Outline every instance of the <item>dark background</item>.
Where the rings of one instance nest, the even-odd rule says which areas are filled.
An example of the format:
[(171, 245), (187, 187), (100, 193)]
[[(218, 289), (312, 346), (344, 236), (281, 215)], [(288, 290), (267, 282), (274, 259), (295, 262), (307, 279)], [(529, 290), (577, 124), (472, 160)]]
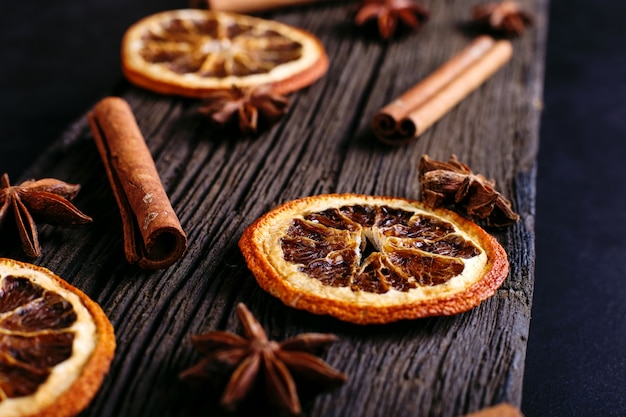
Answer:
[[(626, 0), (552, 0), (551, 7), (537, 181), (536, 234), (537, 261), (534, 299), (525, 375), (523, 411), (527, 417), (566, 416), (626, 416), (626, 208), (625, 204), (626, 174), (623, 159), (626, 154), (626, 20)], [(75, 120), (96, 102), (123, 81), (119, 66), (119, 42), (124, 31), (139, 18), (161, 10), (187, 6), (188, 2), (169, 0), (35, 0), (18, 4), (5, 0), (0, 8), (0, 169), (16, 181), (20, 180), (25, 170)]]

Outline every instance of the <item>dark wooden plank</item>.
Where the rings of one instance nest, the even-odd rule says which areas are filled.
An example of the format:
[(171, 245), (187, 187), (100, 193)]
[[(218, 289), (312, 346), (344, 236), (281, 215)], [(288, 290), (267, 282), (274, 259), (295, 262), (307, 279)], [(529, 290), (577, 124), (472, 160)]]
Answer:
[[(256, 140), (218, 135), (197, 114), (197, 101), (155, 95), (122, 83), (115, 90), (131, 104), (157, 165), (160, 174), (189, 239), (189, 253), (175, 266), (163, 271), (147, 272), (125, 264), (119, 215), (84, 117), (80, 120), (26, 172), (29, 177), (53, 176), (84, 185), (75, 204), (96, 219), (91, 226), (75, 230), (41, 227), (44, 256), (37, 260), (86, 292), (103, 306), (116, 328), (118, 348), (109, 376), (85, 416), (217, 415), (214, 393), (197, 393), (176, 380), (176, 375), (199, 359), (189, 344), (189, 335), (215, 329), (238, 330), (233, 308), (237, 302), (245, 301), (267, 329), (270, 337), (280, 340), (304, 331), (335, 332), (341, 338), (329, 351), (325, 359), (351, 377), (343, 388), (305, 403), (304, 416), (375, 416), (400, 415), (455, 416), (503, 401), (519, 405), (532, 297), (534, 258), (534, 184), (548, 0), (523, 1), (524, 6), (537, 14), (536, 27), (514, 43), (514, 60), (417, 140), (403, 147), (389, 148), (375, 141), (368, 126), (374, 112), (429, 73), (469, 42), (472, 36), (459, 25), (467, 20), (473, 1), (424, 1), (433, 17), (424, 30), (387, 44), (362, 36), (347, 23), (349, 5), (335, 3), (290, 9), (266, 15), (310, 30), (324, 41), (332, 63), (328, 74), (311, 87), (292, 95), (291, 110), (282, 122)], [(445, 160), (453, 152), (477, 171), (495, 179), (503, 193), (511, 197), (523, 220), (513, 227), (495, 234), (507, 251), (511, 264), (510, 276), (496, 295), (470, 312), (453, 317), (425, 319), (380, 326), (359, 326), (290, 309), (258, 288), (235, 244), (245, 227), (276, 204), (297, 197), (328, 192), (356, 192), (418, 198), (417, 163), (423, 153)]]

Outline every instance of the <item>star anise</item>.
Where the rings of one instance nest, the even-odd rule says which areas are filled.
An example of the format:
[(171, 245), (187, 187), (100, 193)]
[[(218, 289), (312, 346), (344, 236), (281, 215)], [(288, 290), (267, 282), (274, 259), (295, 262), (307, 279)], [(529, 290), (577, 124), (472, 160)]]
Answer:
[[(29, 257), (39, 257), (41, 252), (35, 220), (45, 223), (67, 226), (75, 226), (90, 223), (92, 219), (80, 211), (70, 202), (80, 190), (80, 185), (66, 183), (57, 179), (49, 178), (37, 180), (28, 180), (17, 186), (10, 186), (9, 176), (5, 173), (0, 180), (0, 226), (5, 226), (10, 218), (14, 218), (24, 251)], [(13, 211), (13, 216), (9, 213)]]
[(533, 21), (532, 15), (523, 10), (517, 1), (503, 1), (483, 4), (476, 6), (472, 9), (474, 22), (485, 25), (495, 32), (503, 33), (508, 35), (521, 36), (527, 27), (531, 25)]
[(408, 27), (414, 29), (418, 29), (429, 19), (429, 11), (420, 5), (410, 0), (364, 0), (355, 17), (355, 22), (358, 26), (362, 26), (371, 21), (376, 20), (378, 24), (379, 35), (384, 39), (390, 39), (394, 34), (400, 22)]
[(422, 198), (425, 204), (431, 207), (449, 206), (457, 211), (461, 211), (474, 219), (483, 220), (490, 226), (500, 227), (510, 225), (519, 220), (519, 215), (512, 210), (510, 202), (495, 189), (495, 181), (487, 179), (480, 174), (474, 174), (468, 166), (457, 159), (456, 155), (452, 155), (448, 162), (431, 160), (427, 155), (423, 155), (419, 164), (419, 180), (421, 188)]
[(216, 124), (224, 126), (230, 123), (235, 124), (242, 133), (249, 135), (257, 133), (260, 126), (268, 127), (275, 123), (282, 115), (286, 113), (289, 102), (288, 98), (273, 91), (271, 87), (267, 86), (241, 88), (233, 85), (229, 90), (217, 90), (207, 95), (202, 106), (199, 110), (202, 114), (209, 116)]
[(301, 406), (298, 394), (300, 386), (296, 390), (296, 383), (307, 384), (307, 388), (322, 389), (334, 388), (347, 380), (346, 375), (334, 369), (313, 354), (336, 340), (336, 336), (331, 334), (304, 333), (279, 343), (269, 340), (261, 325), (243, 303), (237, 305), (237, 314), (243, 326), (244, 337), (224, 331), (214, 331), (192, 337), (192, 344), (205, 358), (194, 366), (181, 373), (180, 378), (191, 383), (213, 378), (220, 378), (219, 372), (234, 370), (227, 383), (220, 402), (223, 408), (230, 412), (235, 411), (260, 388), (264, 388), (269, 404), (293, 415), (301, 413)]

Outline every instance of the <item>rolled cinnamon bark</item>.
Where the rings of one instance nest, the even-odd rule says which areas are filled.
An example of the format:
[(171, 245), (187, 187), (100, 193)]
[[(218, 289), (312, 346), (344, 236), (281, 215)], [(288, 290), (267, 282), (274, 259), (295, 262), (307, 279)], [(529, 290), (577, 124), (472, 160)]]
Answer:
[(158, 269), (170, 266), (182, 257), (187, 247), (187, 239), (161, 182), (152, 157), (137, 124), (131, 109), (127, 102), (117, 97), (107, 97), (99, 102), (89, 114), (88, 118), (94, 138), (105, 167), (122, 219), (125, 256), (129, 262), (145, 269)]
[(387, 144), (397, 145), (406, 143), (419, 136), (437, 121), (464, 98), (478, 87), (508, 61), (512, 55), (512, 44), (506, 40), (496, 41), (490, 37), (485, 35), (477, 38), (469, 45), (434, 72), (375, 114), (372, 121), (372, 127), (377, 138)]
[(506, 403), (502, 403), (491, 407), (469, 414), (464, 417), (524, 417), (520, 410), (513, 406)]
[(248, 13), (262, 11), (280, 7), (298, 5), (312, 3), (318, 1), (324, 1), (322, 0), (207, 0), (209, 9), (214, 10), (239, 13)]

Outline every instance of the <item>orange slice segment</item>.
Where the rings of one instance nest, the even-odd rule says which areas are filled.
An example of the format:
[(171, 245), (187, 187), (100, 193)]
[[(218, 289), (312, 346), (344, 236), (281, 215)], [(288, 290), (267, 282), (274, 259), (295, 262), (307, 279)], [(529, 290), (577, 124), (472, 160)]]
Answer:
[(8, 259), (0, 258), (0, 415), (4, 417), (41, 417), (46, 416), (65, 417), (74, 416), (84, 409), (95, 395), (109, 369), (115, 348), (115, 339), (112, 326), (100, 307), (83, 293), (48, 270), (37, 266)]
[(271, 85), (279, 93), (284, 94), (309, 85), (325, 74), (328, 67), (328, 59), (324, 48), (317, 37), (303, 30), (278, 22), (244, 15), (200, 9), (183, 9), (162, 12), (146, 17), (130, 27), (125, 34), (122, 43), (122, 68), (125, 75), (132, 83), (159, 93), (172, 94), (193, 97), (202, 97), (211, 91), (230, 88), (234, 85), (240, 87)]
[(288, 202), (270, 211), (247, 228), (240, 240), (239, 245), (249, 268), (262, 288), (283, 301), (287, 305), (319, 314), (328, 314), (343, 320), (362, 324), (381, 323), (439, 315), (451, 315), (467, 311), (494, 294), (509, 273), (506, 252), (496, 240), (473, 222), (445, 209), (429, 209), (419, 202), (398, 198), (349, 194), (314, 196)]

